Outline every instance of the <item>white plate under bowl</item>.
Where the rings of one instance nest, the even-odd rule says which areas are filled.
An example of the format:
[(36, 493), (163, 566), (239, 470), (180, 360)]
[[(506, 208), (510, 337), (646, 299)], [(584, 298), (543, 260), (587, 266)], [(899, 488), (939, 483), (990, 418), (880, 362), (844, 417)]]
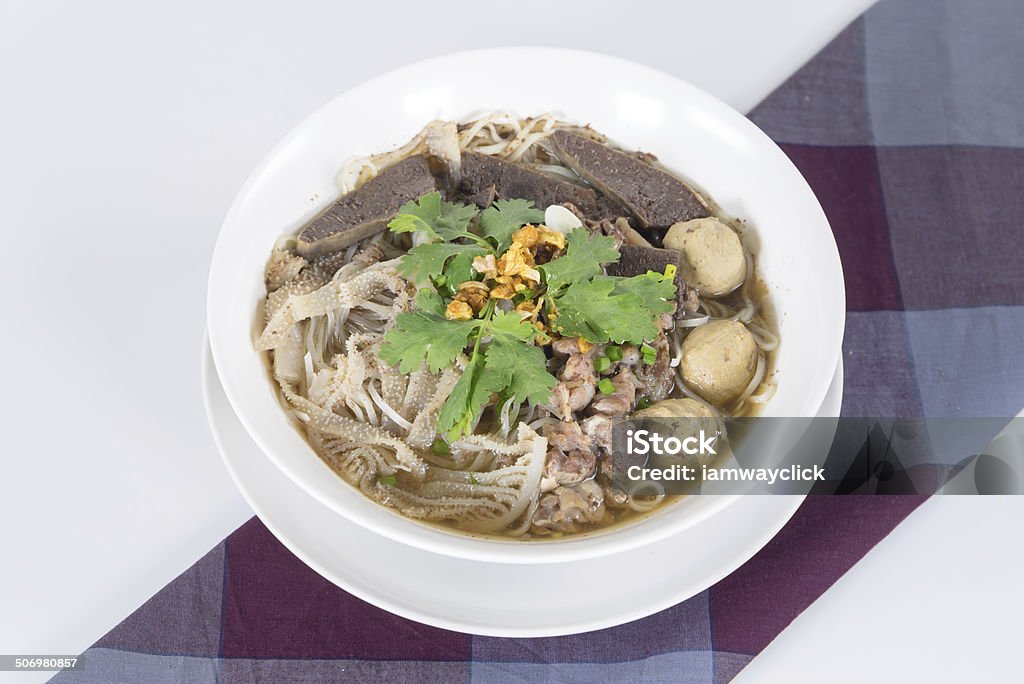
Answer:
[[(256, 313), (264, 294), (263, 269), (275, 239), (284, 231), (296, 228), (339, 194), (334, 181), (345, 159), (398, 146), (433, 118), (463, 119), (488, 110), (508, 110), (523, 115), (552, 111), (570, 121), (588, 122), (623, 146), (654, 152), (670, 168), (693, 181), (729, 214), (746, 220), (758, 238), (758, 266), (777, 311), (782, 342), (775, 360), (778, 391), (764, 409), (764, 416), (816, 416), (839, 359), (846, 301), (838, 252), (825, 215), (807, 184), (783, 152), (745, 117), (700, 89), (651, 68), (603, 55), (546, 48), (504, 48), (451, 55), (422, 62), (383, 75), (346, 92), (306, 119), (273, 149), (248, 179), (227, 215), (214, 251), (208, 289), (208, 327), (217, 370), (229, 401), (250, 436), (291, 480), (344, 517), (384, 536), (442, 554), (510, 563), (548, 563), (615, 553), (647, 543), (708, 519), (733, 499), (705, 497), (668, 506), (637, 523), (589, 536), (534, 544), (475, 539), (414, 522), (369, 500), (334, 474), (311, 449), (280, 405), (275, 387), (253, 345), (261, 329)], [(494, 73), (529, 74), (529, 78), (493, 78)]]
[[(546, 565), (514, 565), (468, 560), (432, 553), (376, 535), (318, 503), (271, 463), (247, 434), (229, 405), (207, 348), (203, 356), (203, 384), (207, 413), (217, 446), (232, 477), (262, 522), (290, 551), (326, 579), (367, 602), (408, 619), (443, 628), (482, 635), (536, 637), (578, 633), (622, 624), (668, 608), (708, 588), (747, 561), (781, 529), (802, 502), (802, 496), (747, 495), (703, 522), (649, 545), (604, 557)], [(841, 362), (822, 406), (822, 415), (838, 415), (843, 383)], [(622, 577), (635, 577), (639, 569), (643, 581), (622, 581)]]

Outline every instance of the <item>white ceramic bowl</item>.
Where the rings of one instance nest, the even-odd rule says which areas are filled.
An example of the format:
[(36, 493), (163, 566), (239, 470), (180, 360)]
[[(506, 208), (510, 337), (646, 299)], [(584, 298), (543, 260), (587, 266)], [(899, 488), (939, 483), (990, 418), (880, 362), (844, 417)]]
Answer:
[(462, 120), (494, 109), (529, 115), (552, 111), (567, 120), (590, 124), (623, 146), (651, 151), (669, 168), (694, 182), (727, 213), (746, 220), (756, 233), (758, 266), (775, 306), (782, 341), (776, 359), (778, 391), (764, 409), (766, 416), (816, 416), (839, 360), (845, 315), (845, 294), (838, 251), (824, 213), (804, 179), (780, 149), (751, 122), (724, 103), (689, 84), (648, 67), (597, 54), (549, 48), (504, 48), (461, 53), (420, 62), (385, 74), (344, 93), (305, 119), (266, 156), (243, 186), (226, 217), (214, 251), (208, 289), (208, 328), (216, 368), (231, 404), (248, 433), (274, 463), (309, 494), (348, 519), (389, 538), (430, 551), (465, 558), (512, 563), (559, 562), (616, 553), (661, 539), (709, 517), (733, 500), (729, 497), (700, 496), (684, 499), (632, 525), (567, 540), (531, 543), (473, 538), (415, 522), (372, 502), (333, 473), (317, 456), (282, 409), (275, 386), (253, 344), (262, 326), (255, 313), (264, 294), (263, 269), (275, 240), (283, 231), (294, 230), (337, 196), (336, 175), (346, 159), (399, 146), (433, 118)]

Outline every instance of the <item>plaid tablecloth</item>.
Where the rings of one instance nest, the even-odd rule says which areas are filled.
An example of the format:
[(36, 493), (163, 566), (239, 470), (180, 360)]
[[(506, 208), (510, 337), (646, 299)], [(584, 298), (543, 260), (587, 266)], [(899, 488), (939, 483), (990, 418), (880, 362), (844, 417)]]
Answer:
[[(752, 113), (752, 118), (784, 148), (813, 186), (834, 228), (844, 265), (848, 302), (843, 410), (846, 415), (1013, 416), (1024, 407), (1024, 280), (1021, 276), (1024, 194), (1024, 7), (1011, 0), (884, 0), (848, 28)], [(811, 497), (773, 541), (735, 573), (684, 603), (637, 622), (585, 635), (538, 639), (502, 639), (467, 635), (424, 626), (376, 609), (330, 584), (291, 555), (256, 518), (249, 521), (87, 650), (85, 671), (57, 674), (56, 681), (306, 682), (348, 680), (423, 681), (728, 681), (801, 612), (923, 501), (921, 497)]]

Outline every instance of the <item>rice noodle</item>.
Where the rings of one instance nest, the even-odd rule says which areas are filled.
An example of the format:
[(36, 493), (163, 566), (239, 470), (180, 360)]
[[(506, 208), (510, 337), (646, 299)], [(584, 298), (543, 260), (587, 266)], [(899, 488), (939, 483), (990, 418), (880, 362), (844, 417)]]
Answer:
[(529, 427), (534, 430), (539, 431), (546, 425), (554, 425), (560, 422), (556, 419), (551, 417), (543, 417), (528, 423)]
[[(550, 112), (536, 117), (520, 119), (507, 113), (493, 113), (478, 119), (464, 126), (458, 133), (459, 148), (527, 164), (543, 164), (547, 172), (561, 175), (578, 181), (578, 177), (563, 166), (546, 163), (546, 158), (542, 157), (540, 143), (558, 128), (569, 127)], [(338, 176), (338, 185), (342, 192), (348, 192), (359, 187), (382, 171), (420, 150), (425, 145), (426, 127), (401, 147), (395, 150), (352, 159), (346, 162)]]
[(486, 470), (489, 470), (495, 459), (495, 454), (485, 449), (480, 449), (476, 454), (474, 459), (468, 468), (469, 471), (478, 472)]
[[(673, 356), (670, 362), (670, 367), (677, 368), (680, 364), (682, 359), (681, 338), (678, 330), (674, 330), (668, 337), (673, 352)], [(677, 372), (675, 376), (679, 377), (679, 372)]]
[(511, 397), (504, 402), (500, 411), (500, 428), (502, 436), (506, 438), (512, 427), (512, 420), (518, 417), (519, 411), (519, 405), (516, 405), (514, 414), (510, 409), (515, 403), (515, 397)]
[(557, 177), (561, 180), (565, 180), (577, 184), (582, 185), (580, 177), (573, 171), (563, 166), (551, 164), (537, 163), (523, 163), (526, 167), (548, 175)]
[(779, 340), (778, 336), (772, 333), (763, 327), (750, 323), (747, 328), (751, 333), (759, 347), (766, 352), (774, 351), (778, 346)]
[(764, 378), (766, 367), (765, 357), (764, 353), (759, 351), (757, 364), (751, 380), (743, 392), (737, 399), (734, 404), (734, 412), (739, 412), (742, 408), (744, 403), (760, 385)]
[(517, 537), (522, 536), (529, 530), (533, 522), (533, 517), (539, 502), (539, 489), (535, 493), (526, 511), (522, 517), (518, 525), (512, 527), (507, 530), (506, 534)]
[(374, 402), (388, 418), (407, 431), (412, 430), (412, 423), (407, 420), (396, 411), (386, 402), (383, 399), (375, 387), (375, 381), (370, 381), (367, 386), (367, 389)]
[(700, 316), (684, 317), (676, 320), (676, 326), (680, 328), (694, 328), (707, 323), (710, 319), (710, 316), (705, 314)]
[[(627, 504), (630, 509), (639, 512), (647, 512), (657, 507), (665, 497), (665, 491), (663, 486), (658, 482), (634, 482), (626, 493), (627, 495)], [(654, 491), (650, 501), (642, 500), (638, 498), (643, 490), (650, 489)]]
[(720, 419), (721, 417), (720, 411), (713, 405), (702, 398), (694, 392), (682, 381), (681, 377), (677, 374), (674, 379), (676, 390), (684, 396), (697, 402), (703, 406), (715, 416)]
[(768, 382), (760, 393), (751, 395), (746, 401), (757, 404), (763, 404), (770, 400), (773, 397), (777, 390), (777, 385), (772, 382)]

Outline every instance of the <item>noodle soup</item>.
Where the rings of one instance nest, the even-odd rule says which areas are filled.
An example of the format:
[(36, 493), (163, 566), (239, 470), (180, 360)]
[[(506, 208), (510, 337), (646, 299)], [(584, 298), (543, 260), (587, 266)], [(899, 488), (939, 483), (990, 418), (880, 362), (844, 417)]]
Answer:
[(612, 481), (611, 425), (617, 418), (639, 415), (721, 416), (750, 414), (772, 397), (770, 364), (778, 339), (753, 254), (737, 222), (717, 216), (712, 201), (661, 167), (650, 154), (624, 151), (593, 130), (544, 116), (524, 120), (496, 113), (470, 122), (431, 122), (403, 148), (352, 161), (339, 173), (343, 196), (305, 226), (277, 241), (266, 269), (265, 326), (256, 346), (268, 354), (274, 380), (317, 452), (331, 468), (368, 497), (407, 516), (469, 533), (533, 540), (592, 533), (665, 505), (661, 493), (624, 491)]

